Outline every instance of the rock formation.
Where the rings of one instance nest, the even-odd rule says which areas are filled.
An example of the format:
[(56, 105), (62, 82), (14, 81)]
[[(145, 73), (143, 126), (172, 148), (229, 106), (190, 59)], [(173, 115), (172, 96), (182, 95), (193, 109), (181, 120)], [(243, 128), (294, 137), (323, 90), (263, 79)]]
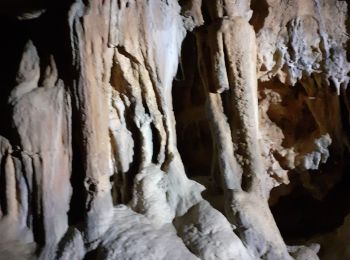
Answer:
[(0, 2), (0, 18), (3, 38), (1, 42), (0, 159), (0, 259), (235, 259), (239, 260), (262, 259), (346, 259), (350, 257), (348, 189), (350, 184), (349, 169), (350, 92), (348, 88), (350, 71), (349, 54), (349, 6), (346, 1), (332, 0), (91, 0), (38, 1), (7, 0)]

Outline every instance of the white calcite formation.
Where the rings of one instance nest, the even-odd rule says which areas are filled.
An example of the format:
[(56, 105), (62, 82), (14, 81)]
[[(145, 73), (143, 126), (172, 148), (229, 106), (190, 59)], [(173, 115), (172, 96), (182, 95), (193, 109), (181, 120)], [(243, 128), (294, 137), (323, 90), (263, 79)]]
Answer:
[[(349, 95), (346, 89), (349, 82), (350, 64), (347, 59), (349, 34), (347, 1), (327, 0), (113, 0), (63, 1), (57, 4), (16, 1), (17, 6), (6, 0), (0, 6), (0, 17), (8, 35), (2, 44), (4, 55), (1, 81), (0, 172), (0, 259), (142, 259), (267, 260), (317, 259), (320, 246), (328, 260), (340, 247), (339, 260), (350, 257), (347, 241), (348, 220), (336, 233), (314, 238), (312, 243), (286, 245), (269, 207), (283, 195), (288, 195), (295, 184), (290, 184), (290, 176), (300, 175), (300, 185), (320, 200), (334, 187), (341, 177), (340, 171), (323, 181), (322, 189), (311, 181), (322, 166), (332, 161), (346, 160), (344, 156), (349, 148), (348, 137), (345, 126), (349, 123)], [(190, 143), (181, 141), (188, 128), (193, 135), (209, 132), (210, 146), (195, 154), (186, 167), (183, 162), (187, 157), (179, 152), (180, 145), (191, 155)], [(189, 167), (191, 163), (209, 165), (194, 174)], [(174, 89), (179, 73), (183, 84), (182, 88)], [(287, 188), (272, 195), (271, 190), (281, 185)], [(203, 101), (195, 104), (193, 96)], [(329, 239), (342, 242), (328, 244)], [(192, 50), (185, 55), (185, 49)]]

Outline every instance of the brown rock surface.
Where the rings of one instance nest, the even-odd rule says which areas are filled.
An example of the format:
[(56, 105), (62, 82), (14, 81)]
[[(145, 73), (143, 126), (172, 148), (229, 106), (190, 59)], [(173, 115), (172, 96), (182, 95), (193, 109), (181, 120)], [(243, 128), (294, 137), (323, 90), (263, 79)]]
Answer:
[(347, 1), (325, 0), (136, 0), (57, 1), (53, 3), (42, 1), (4, 1), (0, 5), (0, 26), (2, 30), (0, 70), (0, 217), (0, 259), (247, 259), (332, 259), (333, 254), (342, 259), (350, 258), (348, 235), (349, 155), (350, 106), (349, 83), (349, 12)]

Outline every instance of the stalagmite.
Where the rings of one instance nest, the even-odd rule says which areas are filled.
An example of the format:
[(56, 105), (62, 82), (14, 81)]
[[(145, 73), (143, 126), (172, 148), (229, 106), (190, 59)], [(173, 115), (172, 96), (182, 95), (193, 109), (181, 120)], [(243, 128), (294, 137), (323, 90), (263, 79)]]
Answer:
[(349, 7), (347, 1), (322, 0), (86, 0), (46, 2), (5, 0), (0, 5), (0, 25), (4, 36), (0, 43), (2, 58), (0, 62), (0, 230), (0, 259), (164, 259), (245, 260), (332, 259), (333, 254), (344, 260), (350, 256), (346, 244), (350, 209), (346, 203), (349, 181), (349, 72)]
[[(226, 17), (219, 16), (223, 11), (218, 10), (211, 19), (217, 23), (210, 26), (208, 30), (215, 31), (210, 36), (215, 37), (214, 46), (209, 46), (214, 56), (211, 60), (220, 61), (219, 65), (214, 67), (210, 75), (214, 74), (218, 82), (223, 81), (215, 91), (219, 93), (226, 89), (228, 92), (224, 103), (218, 94), (214, 94), (217, 98), (213, 98), (209, 92), (209, 108), (220, 105), (226, 107), (222, 110), (218, 109), (217, 114), (228, 110), (227, 120), (230, 126), (230, 131), (225, 131), (224, 136), (230, 133), (235, 148), (223, 147), (232, 145), (219, 135), (215, 135), (216, 142), (224, 145), (218, 147), (217, 153), (227, 155), (226, 150), (233, 150), (232, 167), (227, 170), (225, 163), (220, 167), (223, 171), (223, 185), (225, 190), (226, 212), (228, 219), (237, 226), (237, 232), (256, 257), (264, 256), (270, 259), (290, 259), (287, 249), (274, 222), (273, 217), (268, 208), (267, 200), (269, 192), (269, 182), (264, 177), (263, 159), (260, 150), (258, 136), (258, 110), (256, 64), (256, 47), (255, 32), (244, 16), (247, 8), (242, 8), (244, 1), (228, 4), (221, 7), (226, 10), (234, 10), (231, 12), (227, 11)], [(225, 115), (213, 115), (213, 129), (222, 128), (226, 117)], [(199, 41), (207, 42), (206, 38), (202, 36)], [(218, 122), (215, 117), (224, 119)], [(204, 82), (210, 82), (205, 77)], [(207, 55), (203, 51), (202, 56)], [(215, 104), (216, 99), (220, 102)], [(205, 58), (201, 62), (205, 63)]]

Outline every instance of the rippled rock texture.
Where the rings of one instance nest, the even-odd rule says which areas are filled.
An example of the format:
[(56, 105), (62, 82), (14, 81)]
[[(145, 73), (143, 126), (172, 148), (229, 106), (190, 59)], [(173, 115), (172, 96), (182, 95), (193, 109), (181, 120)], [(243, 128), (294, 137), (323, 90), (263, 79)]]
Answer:
[(349, 138), (350, 130), (349, 53), (350, 21), (347, 1), (327, 0), (89, 0), (40, 1), (6, 0), (0, 3), (1, 50), (0, 71), (0, 232), (0, 258), (9, 259), (230, 259), (244, 260), (253, 259), (346, 259), (350, 257), (349, 217), (350, 173)]

